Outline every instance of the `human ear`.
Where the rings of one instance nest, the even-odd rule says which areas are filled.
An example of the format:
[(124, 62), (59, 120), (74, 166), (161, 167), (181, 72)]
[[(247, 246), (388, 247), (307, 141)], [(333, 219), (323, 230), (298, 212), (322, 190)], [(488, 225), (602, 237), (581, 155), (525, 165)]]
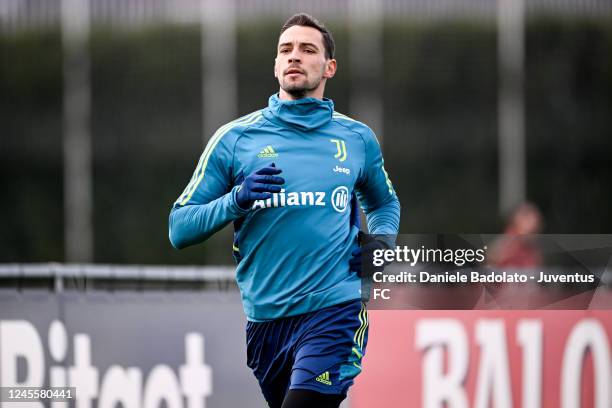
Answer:
[(325, 70), (323, 76), (325, 78), (331, 78), (335, 75), (337, 68), (337, 62), (335, 59), (331, 59), (327, 61), (326, 60)]

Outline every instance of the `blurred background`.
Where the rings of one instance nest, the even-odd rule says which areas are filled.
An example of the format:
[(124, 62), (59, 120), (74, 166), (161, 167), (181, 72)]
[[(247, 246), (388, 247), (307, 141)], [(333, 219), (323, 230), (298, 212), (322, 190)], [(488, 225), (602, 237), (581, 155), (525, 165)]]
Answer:
[(393, 0), (325, 1), (105, 0), (0, 0), (0, 141), (3, 226), (0, 238), (0, 262), (75, 262), (165, 264), (232, 264), (229, 230), (205, 244), (179, 252), (172, 249), (167, 238), (167, 218), (171, 205), (189, 180), (206, 141), (219, 125), (267, 105), (267, 97), (279, 89), (272, 72), (279, 27), (293, 12), (306, 11), (321, 19), (332, 31), (337, 44), (338, 74), (329, 84), (325, 94), (334, 100), (337, 110), (369, 123), (382, 141), (386, 167), (402, 203), (401, 233), (498, 233), (506, 211), (527, 198), (541, 209), (547, 233), (605, 233), (612, 230), (612, 165), (609, 159), (612, 143), (612, 2), (605, 0), (498, 0)]
[[(167, 221), (171, 206), (189, 181), (208, 138), (224, 123), (266, 106), (268, 97), (279, 89), (272, 72), (280, 26), (292, 14), (306, 11), (325, 23), (335, 37), (339, 70), (325, 90), (339, 111), (371, 125), (381, 141), (386, 167), (402, 204), (401, 234), (503, 234), (495, 244), (498, 267), (540, 268), (543, 257), (530, 240), (516, 242), (516, 233), (609, 234), (612, 230), (612, 0), (362, 0), (304, 1), (262, 0), (0, 0), (0, 214), (0, 386), (77, 385), (79, 402), (55, 407), (108, 406), (164, 406), (253, 407), (264, 406), (255, 380), (245, 365), (244, 316), (234, 281), (230, 226), (203, 244), (177, 252), (169, 244)], [(349, 398), (351, 408), (418, 406), (478, 406), (515, 407), (611, 407), (612, 399), (610, 362), (612, 326), (609, 310), (612, 306), (611, 236), (570, 236), (571, 246), (554, 246), (574, 262), (565, 271), (589, 271), (582, 255), (596, 259), (603, 285), (577, 289), (571, 285), (509, 288), (455, 287), (416, 288), (411, 308), (452, 309), (507, 309), (500, 311), (437, 311), (373, 310), (366, 366)], [(443, 353), (459, 366), (442, 369)], [(532, 290), (547, 302), (533, 303)], [(447, 373), (464, 382), (453, 384)]]

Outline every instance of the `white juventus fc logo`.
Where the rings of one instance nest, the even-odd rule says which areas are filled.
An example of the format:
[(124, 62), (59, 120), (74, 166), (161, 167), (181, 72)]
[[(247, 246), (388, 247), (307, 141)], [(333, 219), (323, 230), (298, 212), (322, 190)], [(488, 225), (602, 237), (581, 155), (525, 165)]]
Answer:
[(333, 190), (331, 197), (331, 202), (334, 209), (338, 212), (344, 212), (348, 206), (349, 198), (348, 188), (344, 186), (340, 186)]

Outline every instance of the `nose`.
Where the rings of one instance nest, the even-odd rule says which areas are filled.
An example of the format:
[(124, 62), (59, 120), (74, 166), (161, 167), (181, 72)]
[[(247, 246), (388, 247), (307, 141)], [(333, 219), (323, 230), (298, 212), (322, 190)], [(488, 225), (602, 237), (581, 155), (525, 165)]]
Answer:
[(291, 63), (296, 62), (300, 62), (301, 60), (300, 54), (299, 50), (294, 48), (289, 56), (288, 62)]

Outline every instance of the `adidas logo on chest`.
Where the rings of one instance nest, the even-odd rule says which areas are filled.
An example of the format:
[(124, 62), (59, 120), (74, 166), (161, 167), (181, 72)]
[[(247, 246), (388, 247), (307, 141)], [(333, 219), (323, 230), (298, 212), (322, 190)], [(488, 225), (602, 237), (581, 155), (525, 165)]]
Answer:
[(262, 158), (274, 158), (280, 156), (274, 150), (272, 146), (268, 145), (262, 150), (260, 152), (257, 156), (257, 157)]

